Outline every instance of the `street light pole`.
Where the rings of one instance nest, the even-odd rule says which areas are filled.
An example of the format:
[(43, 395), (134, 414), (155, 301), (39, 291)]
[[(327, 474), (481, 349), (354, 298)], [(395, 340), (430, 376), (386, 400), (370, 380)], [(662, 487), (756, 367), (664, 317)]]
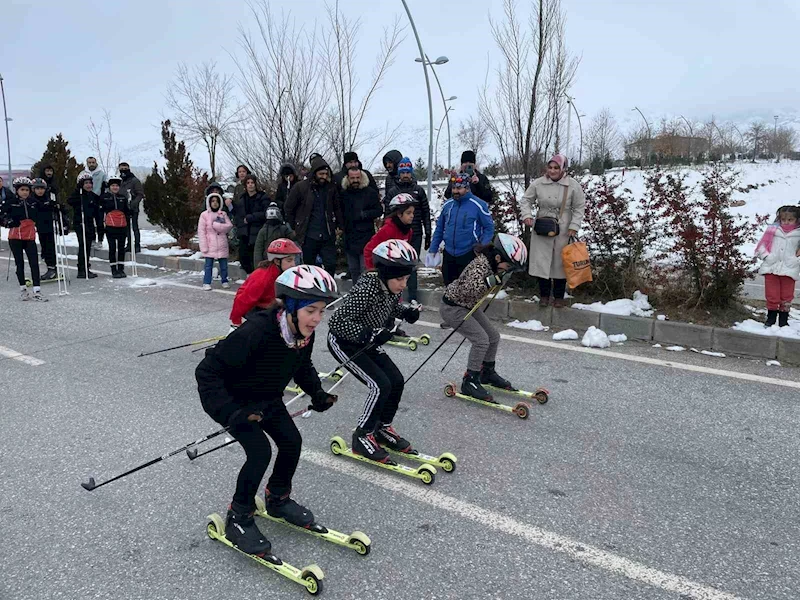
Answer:
[(428, 199), (432, 201), (433, 148), (433, 114), (431, 90), (426, 61), (426, 55), (424, 51), (412, 16), (408, 6), (406, 0), (401, 0), (410, 22), (419, 50), (424, 72), (427, 91), (429, 114), (429, 139), (428, 162), (427, 195)]
[[(451, 133), (447, 102), (457, 99), (457, 96), (452, 96), (449, 98), (445, 99), (442, 87), (434, 66), (435, 65), (441, 65), (450, 62), (448, 58), (444, 56), (439, 57), (435, 61), (431, 61), (426, 54), (425, 58), (427, 65), (430, 66), (440, 92), (445, 112), (445, 118), (447, 123), (448, 139), (448, 163), (447, 167), (449, 170), (452, 166), (451, 153)], [(417, 58), (414, 62), (422, 62), (421, 58)], [(437, 152), (438, 150), (438, 141), (437, 143)]]
[(10, 139), (8, 123), (12, 120), (8, 118), (2, 75), (0, 75), (0, 95), (2, 95), (3, 108), (4, 112), (4, 118), (7, 141), (8, 163), (8, 170), (9, 184), (13, 183), (12, 180), (12, 169), (10, 145)]
[(638, 111), (645, 123), (647, 128), (648, 134), (647, 151), (647, 155), (645, 158), (645, 164), (647, 164), (649, 160), (649, 147), (652, 140), (652, 134), (651, 130), (650, 125), (643, 113), (638, 107), (635, 107), (631, 110)]
[(740, 130), (738, 128), (735, 124), (731, 124), (732, 128), (739, 134), (742, 150), (743, 154), (747, 152), (747, 149), (744, 137)]
[[(438, 147), (439, 135), (446, 119), (449, 123), (449, 119), (448, 114), (450, 110), (454, 110), (452, 106), (448, 106), (444, 116), (437, 131), (436, 139), (435, 144), (435, 153), (436, 151), (435, 163), (438, 164)], [(449, 162), (449, 156), (450, 158), (449, 147), (448, 149), (448, 164)], [(449, 127), (448, 129), (448, 145), (449, 143)], [(452, 168), (449, 165), (447, 168), (448, 169)]]
[(692, 159), (691, 154), (691, 146), (693, 135), (694, 137), (693, 127), (689, 121), (682, 115), (678, 116), (685, 121), (689, 129), (689, 133), (688, 150), (688, 155), (690, 164)]

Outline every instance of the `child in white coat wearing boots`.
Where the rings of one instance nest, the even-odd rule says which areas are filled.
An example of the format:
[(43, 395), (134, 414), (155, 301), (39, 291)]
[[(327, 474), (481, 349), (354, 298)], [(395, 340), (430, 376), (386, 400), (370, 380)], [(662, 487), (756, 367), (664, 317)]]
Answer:
[(756, 248), (756, 255), (763, 260), (758, 272), (765, 277), (765, 292), (768, 314), (765, 326), (770, 327), (777, 323), (781, 327), (788, 326), (789, 311), (793, 300), (796, 281), (800, 278), (800, 226), (800, 206), (784, 206), (778, 209), (775, 222), (767, 228)]

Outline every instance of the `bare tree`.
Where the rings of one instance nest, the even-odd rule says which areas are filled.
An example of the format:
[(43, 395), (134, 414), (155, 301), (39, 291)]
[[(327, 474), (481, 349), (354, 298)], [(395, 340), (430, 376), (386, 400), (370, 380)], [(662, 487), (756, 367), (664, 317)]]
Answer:
[(223, 137), (225, 149), (234, 162), (247, 164), (261, 181), (267, 181), (277, 172), (281, 163), (286, 162), (301, 165), (311, 153), (322, 149), (326, 119), (326, 108), (330, 100), (329, 76), (317, 55), (324, 40), (316, 28), (307, 29), (285, 13), (279, 18), (271, 11), (268, 0), (259, 0), (249, 4), (256, 31), (252, 34), (240, 25), (238, 32), (239, 42), (244, 56), (236, 61), (239, 71), (240, 90), (248, 106), (239, 124), (231, 128)]
[(166, 94), (167, 104), (172, 111), (171, 120), (174, 129), (190, 147), (202, 142), (207, 151), (209, 158), (212, 180), (217, 176), (217, 153), (221, 139), (241, 121), (243, 110), (234, 97), (234, 79), (232, 75), (225, 75), (218, 73), (214, 62), (207, 62), (191, 69), (184, 63), (179, 64), (174, 78)]
[(118, 145), (114, 141), (111, 123), (111, 116), (109, 111), (104, 108), (102, 121), (97, 123), (91, 118), (87, 127), (89, 134), (89, 145), (93, 154), (97, 160), (100, 168), (108, 174), (115, 170), (120, 161), (120, 154)]
[(586, 144), (590, 160), (596, 158), (604, 160), (608, 157), (613, 157), (618, 154), (621, 140), (618, 128), (615, 120), (611, 112), (608, 108), (604, 108), (592, 119), (587, 132), (587, 140)]
[(773, 134), (774, 139), (771, 145), (776, 155), (776, 162), (780, 162), (781, 156), (794, 151), (797, 141), (798, 136), (797, 132), (793, 127), (785, 126), (780, 126)]
[(749, 128), (746, 136), (750, 142), (753, 152), (752, 162), (755, 162), (760, 150), (762, 150), (767, 140), (768, 135), (766, 125), (761, 122), (753, 122)]
[(457, 139), (465, 149), (472, 149), (478, 156), (480, 152), (488, 143), (490, 134), (488, 125), (483, 119), (471, 115), (466, 120), (462, 120), (459, 125), (459, 129), (456, 135)]

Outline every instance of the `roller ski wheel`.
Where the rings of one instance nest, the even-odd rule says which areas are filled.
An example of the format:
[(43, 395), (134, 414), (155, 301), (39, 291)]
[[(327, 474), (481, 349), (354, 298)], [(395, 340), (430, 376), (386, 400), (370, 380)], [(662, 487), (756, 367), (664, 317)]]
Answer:
[(256, 508), (255, 515), (286, 526), (292, 529), (301, 531), (335, 544), (355, 550), (360, 555), (365, 556), (369, 554), (371, 549), (371, 540), (367, 535), (360, 531), (356, 531), (348, 535), (325, 527), (316, 523), (313, 523), (307, 527), (301, 527), (288, 522), (284, 519), (274, 517), (267, 512), (265, 502), (260, 496), (255, 498)]
[(444, 389), (445, 396), (450, 398), (455, 397), (499, 410), (517, 415), (521, 419), (527, 419), (530, 411), (530, 406), (524, 402), (519, 402), (513, 407), (492, 401), (492, 402), (482, 400), (460, 393), (455, 383), (448, 383)]
[(416, 351), (418, 345), (416, 339), (407, 337), (396, 336), (386, 343), (389, 345), (410, 349), (412, 351)]
[(549, 399), (549, 390), (543, 388), (539, 388), (533, 393), (526, 391), (513, 388), (502, 388), (490, 385), (491, 384), (483, 384), (484, 388), (499, 392), (521, 396), (532, 400), (536, 400), (539, 404), (546, 404)]
[(318, 595), (322, 590), (323, 571), (315, 564), (310, 565), (302, 569), (297, 568), (284, 562), (273, 554), (267, 553), (260, 555), (246, 553), (231, 543), (225, 535), (225, 524), (223, 518), (215, 513), (208, 516), (208, 523), (206, 529), (207, 535), (213, 540), (218, 541), (292, 581), (303, 586), (310, 595)]
[(388, 446), (382, 444), (382, 447), (388, 452), (394, 455), (413, 461), (431, 465), (435, 467), (440, 467), (444, 471), (448, 473), (453, 473), (456, 469), (457, 457), (451, 453), (445, 452), (438, 456), (428, 455), (412, 449), (408, 452), (401, 452), (393, 449)]
[(331, 451), (334, 455), (347, 457), (376, 466), (392, 471), (411, 478), (420, 480), (424, 485), (431, 485), (435, 482), (436, 468), (430, 464), (426, 463), (422, 464), (416, 469), (390, 461), (385, 463), (376, 461), (361, 455), (354, 453), (341, 436), (336, 436), (331, 439), (330, 446)]
[[(40, 283), (43, 285), (47, 283), (51, 283), (65, 280), (63, 276), (60, 278), (44, 279), (40, 279)], [(26, 279), (25, 282), (26, 287), (31, 288), (33, 287), (33, 283), (31, 279)]]

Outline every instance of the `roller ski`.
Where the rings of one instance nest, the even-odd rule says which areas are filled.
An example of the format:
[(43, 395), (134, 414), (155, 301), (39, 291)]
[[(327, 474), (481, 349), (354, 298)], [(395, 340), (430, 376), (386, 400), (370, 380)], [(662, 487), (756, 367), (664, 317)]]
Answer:
[[(64, 276), (58, 277), (55, 274), (51, 277), (47, 277), (45, 273), (40, 279), (41, 284), (57, 282), (61, 281), (65, 281)], [(25, 282), (26, 287), (33, 287), (33, 281), (29, 279), (26, 279)]]
[(443, 390), (446, 397), (456, 397), (473, 402), (499, 410), (515, 414), (521, 419), (527, 419), (529, 415), (530, 405), (524, 402), (519, 402), (513, 407), (498, 403), (493, 397), (483, 386), (480, 382), (480, 373), (476, 371), (467, 371), (462, 382), (460, 390), (457, 387), (455, 383), (448, 383)]
[(334, 544), (355, 550), (360, 555), (365, 556), (369, 554), (371, 549), (371, 540), (367, 535), (360, 531), (356, 531), (349, 535), (336, 531), (327, 528), (314, 522), (303, 526), (291, 522), (279, 516), (274, 516), (268, 512), (267, 506), (264, 500), (260, 497), (256, 497), (256, 506), (255, 515), (287, 526), (291, 528), (305, 532)]
[(413, 461), (432, 465), (436, 467), (440, 467), (446, 472), (450, 473), (455, 471), (457, 459), (452, 453), (444, 453), (437, 457), (421, 453), (412, 447), (410, 443), (399, 435), (391, 425), (382, 425), (374, 434), (375, 439), (383, 449), (392, 454)]
[(253, 518), (253, 512), (234, 510), (233, 506), (229, 509), (227, 518), (224, 522), (221, 516), (215, 513), (208, 516), (207, 534), (210, 538), (218, 541), (244, 554), (262, 565), (303, 586), (310, 595), (318, 595), (322, 590), (323, 571), (316, 565), (310, 565), (301, 570), (281, 561), (278, 557), (271, 553), (271, 544), (258, 529)]
[[(322, 380), (329, 379), (335, 383), (339, 381), (344, 377), (344, 372), (338, 367), (331, 372), (327, 372), (318, 373), (318, 377)], [(285, 391), (290, 393), (297, 394), (303, 393), (303, 390), (299, 386), (296, 385), (292, 386), (286, 386)]]
[(426, 485), (432, 485), (435, 480), (436, 468), (430, 464), (424, 463), (415, 469), (404, 465), (400, 465), (391, 459), (388, 452), (378, 443), (373, 434), (357, 429), (353, 436), (353, 447), (349, 447), (343, 438), (336, 436), (331, 439), (330, 446), (331, 450), (334, 455), (346, 456), (356, 460), (368, 463), (421, 481)]
[(419, 344), (426, 346), (430, 344), (430, 336), (424, 333), (421, 337), (416, 337), (404, 335), (399, 335), (395, 334), (387, 344), (399, 347), (404, 347), (409, 349), (412, 351), (416, 351)]
[(512, 386), (510, 382), (499, 375), (495, 369), (495, 362), (484, 362), (482, 368), (480, 375), (480, 383), (484, 389), (499, 392), (518, 395), (531, 400), (535, 400), (540, 404), (544, 404), (548, 402), (549, 398), (549, 391), (544, 388), (539, 388), (533, 393), (518, 389)]

